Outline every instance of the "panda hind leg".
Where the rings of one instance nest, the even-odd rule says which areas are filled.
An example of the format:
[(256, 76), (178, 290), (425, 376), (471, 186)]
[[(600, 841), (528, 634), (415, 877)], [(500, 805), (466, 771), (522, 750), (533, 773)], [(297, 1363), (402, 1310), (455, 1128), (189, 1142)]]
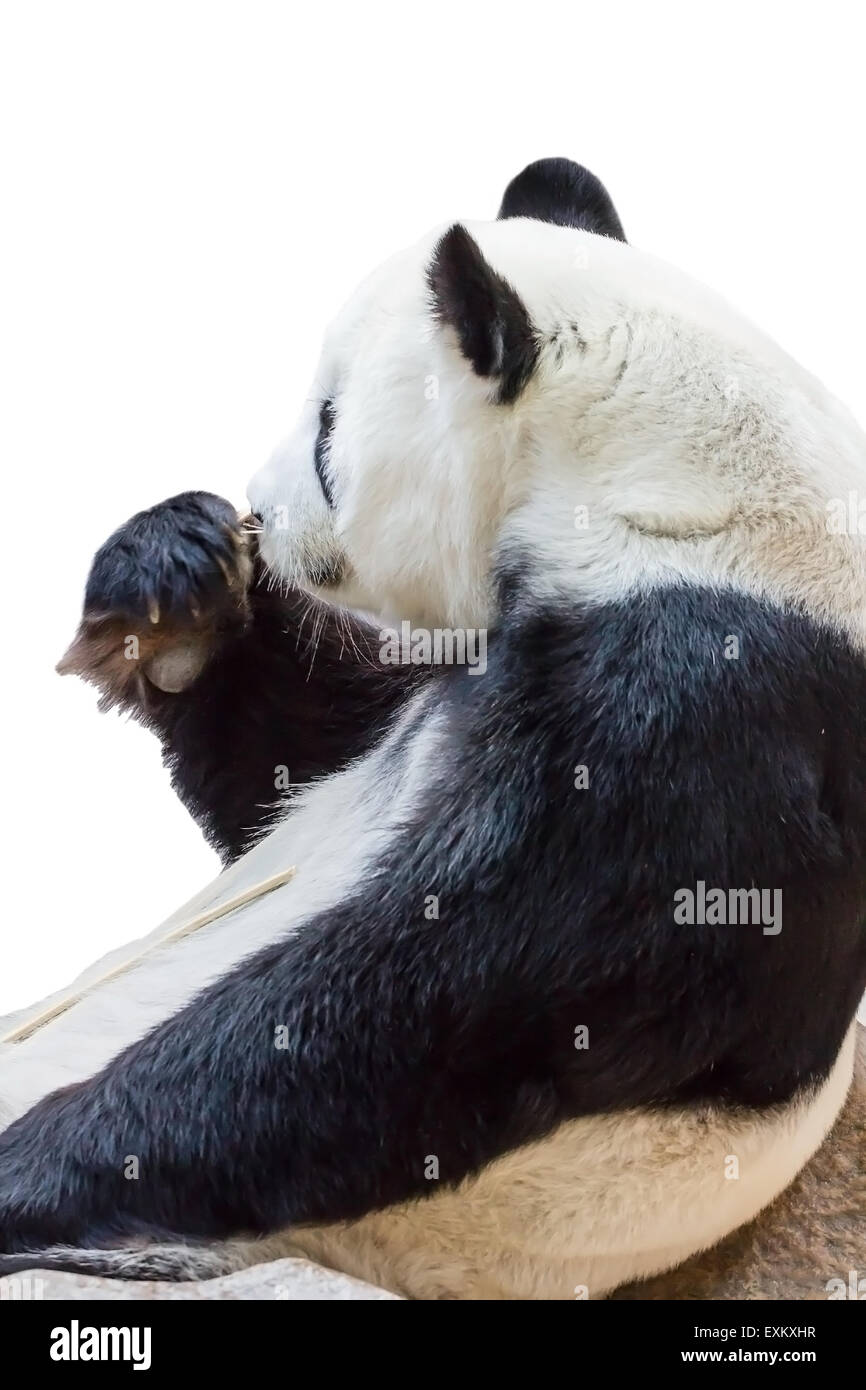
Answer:
[(0, 1278), (25, 1272), (54, 1271), (75, 1273), (110, 1279), (170, 1282), (204, 1281), (231, 1274), (250, 1267), (301, 1253), (291, 1246), (288, 1236), (284, 1233), (266, 1238), (244, 1238), (196, 1243), (183, 1241), (88, 1249), (58, 1245), (35, 1251), (0, 1256)]

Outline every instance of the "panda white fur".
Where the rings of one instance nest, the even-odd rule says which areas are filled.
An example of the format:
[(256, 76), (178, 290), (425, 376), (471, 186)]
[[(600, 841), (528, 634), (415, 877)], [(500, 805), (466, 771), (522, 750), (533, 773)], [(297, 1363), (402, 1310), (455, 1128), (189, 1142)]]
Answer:
[[(190, 1278), (297, 1251), (416, 1298), (572, 1298), (670, 1267), (749, 1219), (785, 1187), (829, 1131), (851, 1081), (854, 1013), (866, 982), (866, 739), (866, 568), (863, 536), (837, 518), (866, 482), (864, 437), (844, 409), (805, 371), (713, 294), (624, 242), (617, 216), (598, 181), (568, 161), (541, 161), (512, 183), (498, 221), (442, 227), (371, 275), (332, 325), (299, 428), (248, 490), (262, 529), (253, 571), (220, 499), (189, 493), (132, 520), (96, 556), (79, 636), (66, 662), (159, 732), (178, 788), (230, 865), (196, 905), (222, 900), (293, 863), (292, 883), (150, 959), (0, 1056), (0, 1095), (9, 1120), (0, 1148), (0, 1272), (38, 1265)], [(380, 625), (487, 631), (487, 667), (385, 668), (377, 661)], [(315, 659), (296, 644), (309, 593), (323, 599)], [(284, 761), (304, 785), (275, 813), (265, 792)], [(150, 643), (133, 675), (116, 654), (133, 618)], [(188, 654), (181, 678), (163, 678), (165, 649)], [(127, 1155), (140, 1157), (140, 1181), (123, 1178)], [(239, 762), (224, 769), (229, 725)]]

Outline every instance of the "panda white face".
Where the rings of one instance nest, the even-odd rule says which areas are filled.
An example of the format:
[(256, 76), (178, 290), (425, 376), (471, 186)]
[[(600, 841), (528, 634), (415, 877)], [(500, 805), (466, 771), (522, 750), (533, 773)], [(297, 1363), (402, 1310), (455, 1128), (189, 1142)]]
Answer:
[[(264, 522), (263, 555), (273, 570), (290, 582), (319, 591), (333, 601), (390, 615), (471, 624), (489, 612), (489, 557), (503, 519), (519, 494), (523, 410), (530, 398), (524, 391), (520, 406), (501, 404), (499, 371), (478, 375), (464, 356), (453, 328), (438, 312), (428, 276), (440, 234), (431, 234), (415, 247), (391, 259), (361, 286), (329, 329), (312, 389), (296, 430), (249, 485), (249, 500)], [(524, 234), (544, 230), (539, 224), (524, 223)], [(516, 244), (515, 225), (508, 226), (509, 240)], [(499, 332), (492, 315), (490, 336)]]
[(827, 526), (828, 508), (863, 482), (864, 440), (848, 414), (806, 372), (716, 296), (662, 263), (611, 237), (522, 217), (441, 228), (389, 261), (364, 282), (329, 329), (312, 391), (295, 432), (250, 484), (249, 501), (263, 522), (262, 555), (276, 576), (344, 605), (430, 626), (483, 626), (496, 618), (496, 576), (518, 557), (540, 593), (559, 591), (601, 602), (672, 578), (730, 584), (832, 615), (865, 642), (863, 537), (835, 533)]

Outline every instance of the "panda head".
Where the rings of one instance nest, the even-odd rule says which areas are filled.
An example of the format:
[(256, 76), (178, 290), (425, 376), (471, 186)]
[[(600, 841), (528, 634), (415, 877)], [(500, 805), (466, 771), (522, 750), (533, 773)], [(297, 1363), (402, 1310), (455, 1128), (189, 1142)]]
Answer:
[(530, 166), (509, 185), (497, 221), (441, 227), (381, 266), (356, 291), (327, 332), (314, 384), (295, 431), (250, 483), (249, 501), (262, 522), (262, 556), (273, 574), (333, 602), (431, 626), (479, 626), (495, 621), (505, 576), (518, 567), (536, 592), (605, 599), (673, 577), (728, 582), (821, 607), (830, 586), (843, 582), (860, 612), (862, 545), (827, 528), (827, 505), (862, 475), (863, 441), (852, 421), (815, 381), (723, 301), (663, 263), (626, 244), (618, 217), (599, 180), (567, 160), (545, 160)]

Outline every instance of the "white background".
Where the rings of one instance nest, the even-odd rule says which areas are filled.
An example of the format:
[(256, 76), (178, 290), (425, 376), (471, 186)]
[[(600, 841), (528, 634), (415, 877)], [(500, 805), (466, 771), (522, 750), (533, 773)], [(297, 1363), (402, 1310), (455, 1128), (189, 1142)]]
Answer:
[(313, 370), (321, 328), (357, 279), (383, 257), (446, 218), (493, 216), (506, 181), (534, 157), (566, 153), (599, 172), (613, 194), (630, 240), (671, 260), (727, 294), (842, 396), (861, 418), (866, 415), (862, 38), (852, 3), (558, 4), (296, 4), (4, 0), (0, 21), (2, 438), (5, 502), (3, 802), (5, 812), (0, 1012), (44, 995), (109, 947), (151, 928), (215, 873), (218, 863), (170, 792), (155, 741), (136, 727), (97, 713), (94, 692), (52, 671), (75, 627), (89, 560), (98, 543), (133, 511), (186, 488), (207, 487), (242, 503), (247, 479), (290, 425)]

